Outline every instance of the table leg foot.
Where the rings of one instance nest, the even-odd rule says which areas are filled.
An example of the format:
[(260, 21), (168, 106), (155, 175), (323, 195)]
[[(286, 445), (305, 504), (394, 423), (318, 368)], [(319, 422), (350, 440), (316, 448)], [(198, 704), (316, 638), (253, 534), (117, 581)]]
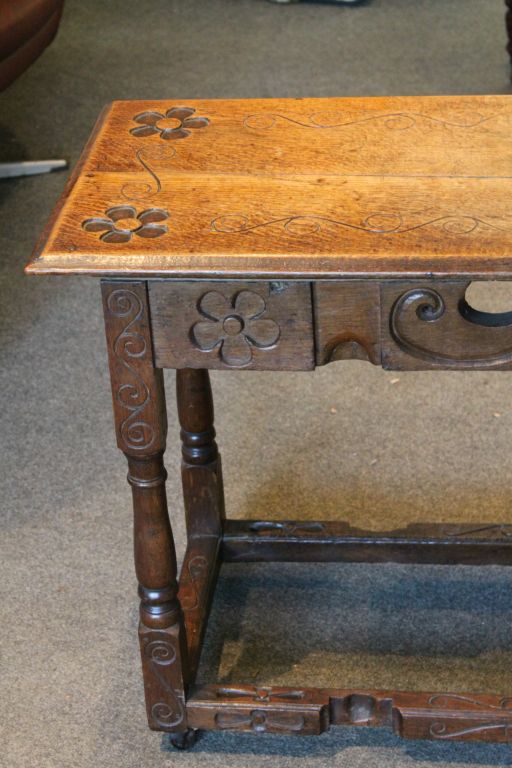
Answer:
[(174, 734), (170, 737), (170, 742), (173, 747), (180, 750), (184, 750), (192, 748), (195, 744), (198, 738), (198, 733), (197, 729), (187, 729), (189, 730), (180, 733)]

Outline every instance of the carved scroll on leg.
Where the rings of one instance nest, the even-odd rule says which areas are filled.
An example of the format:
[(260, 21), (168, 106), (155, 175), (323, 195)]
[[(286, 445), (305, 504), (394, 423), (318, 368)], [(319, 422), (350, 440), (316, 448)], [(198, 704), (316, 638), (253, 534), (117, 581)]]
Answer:
[(183, 641), (183, 634), (178, 623), (161, 630), (150, 629), (141, 623), (139, 633), (146, 698), (148, 721), (152, 729), (174, 732), (186, 730), (186, 710), (182, 670), (184, 663), (183, 650), (186, 654), (186, 646)]
[(128, 460), (128, 480), (132, 488), (134, 516), (135, 565), (139, 586), (141, 623), (139, 629), (149, 727), (158, 730), (178, 732), (187, 730), (185, 707), (185, 684), (187, 676), (187, 650), (184, 625), (178, 597), (177, 570), (174, 543), (168, 515), (165, 487), (166, 474), (163, 462), (167, 427), (162, 372), (154, 368), (148, 317), (146, 284), (142, 282), (123, 283), (102, 281), (102, 289), (117, 441)]

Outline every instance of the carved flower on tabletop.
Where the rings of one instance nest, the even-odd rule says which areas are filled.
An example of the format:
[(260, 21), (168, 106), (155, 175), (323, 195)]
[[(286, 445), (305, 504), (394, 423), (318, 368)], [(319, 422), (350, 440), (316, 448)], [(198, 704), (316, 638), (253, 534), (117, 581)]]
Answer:
[(244, 366), (251, 362), (254, 348), (267, 349), (276, 344), (280, 335), (280, 328), (275, 321), (262, 317), (266, 310), (266, 303), (260, 295), (252, 291), (244, 290), (234, 296), (230, 302), (223, 294), (216, 291), (210, 291), (201, 298), (198, 307), (200, 313), (205, 319), (198, 322), (192, 327), (192, 336), (198, 347), (204, 351), (210, 351), (219, 346), (219, 356), (225, 364), (232, 366)]
[(162, 139), (179, 139), (188, 137), (191, 133), (191, 129), (197, 129), (205, 127), (210, 123), (207, 117), (194, 116), (196, 109), (189, 107), (172, 107), (163, 114), (158, 112), (149, 111), (138, 114), (132, 119), (140, 125), (130, 130), (131, 134), (138, 137), (144, 137), (159, 134)]
[(136, 210), (133, 206), (125, 205), (110, 207), (105, 213), (105, 217), (90, 218), (82, 222), (83, 229), (89, 232), (102, 232), (100, 239), (105, 242), (112, 243), (122, 243), (130, 241), (133, 235), (145, 238), (152, 238), (160, 236), (167, 232), (167, 226), (163, 223), (169, 216), (167, 211), (156, 208), (147, 209), (137, 214)]

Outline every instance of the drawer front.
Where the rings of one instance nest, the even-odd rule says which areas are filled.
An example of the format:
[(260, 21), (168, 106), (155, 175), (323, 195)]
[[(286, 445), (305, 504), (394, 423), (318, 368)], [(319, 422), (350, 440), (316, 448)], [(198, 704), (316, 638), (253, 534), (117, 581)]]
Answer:
[(157, 280), (148, 282), (153, 341), (156, 366), (164, 368), (185, 368), (272, 370), (310, 370), (314, 368), (314, 349), (310, 283), (254, 281), (217, 281), (209, 283), (194, 281)]

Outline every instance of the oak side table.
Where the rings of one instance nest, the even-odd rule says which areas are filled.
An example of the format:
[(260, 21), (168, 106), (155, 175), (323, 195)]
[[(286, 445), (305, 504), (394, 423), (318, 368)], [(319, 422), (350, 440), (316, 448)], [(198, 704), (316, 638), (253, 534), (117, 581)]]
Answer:
[[(512, 279), (512, 96), (137, 102), (114, 102), (105, 109), (26, 271), (34, 275), (61, 274), (100, 276), (110, 366), (117, 444), (127, 457), (133, 496), (136, 570), (140, 586), (140, 640), (149, 726), (170, 733), (175, 746), (189, 746), (198, 728), (317, 735), (333, 724), (388, 726), (405, 738), (511, 741), (512, 701), (503, 690), (495, 695), (441, 691), (425, 692), (255, 687), (250, 685), (197, 685), (195, 678), (211, 600), (221, 562), (325, 561), (492, 564), (512, 564), (512, 528), (507, 525), (417, 525), (379, 533), (358, 529), (344, 522), (234, 520), (225, 518), (220, 458), (215, 441), (209, 370), (310, 370), (336, 360), (356, 358), (394, 370), (512, 370), (512, 312), (490, 314), (472, 307), (465, 296), (471, 280)], [(189, 545), (179, 579), (166, 499), (163, 457), (167, 429), (163, 382), (163, 368), (177, 368), (177, 398), (183, 450), (182, 475)]]

